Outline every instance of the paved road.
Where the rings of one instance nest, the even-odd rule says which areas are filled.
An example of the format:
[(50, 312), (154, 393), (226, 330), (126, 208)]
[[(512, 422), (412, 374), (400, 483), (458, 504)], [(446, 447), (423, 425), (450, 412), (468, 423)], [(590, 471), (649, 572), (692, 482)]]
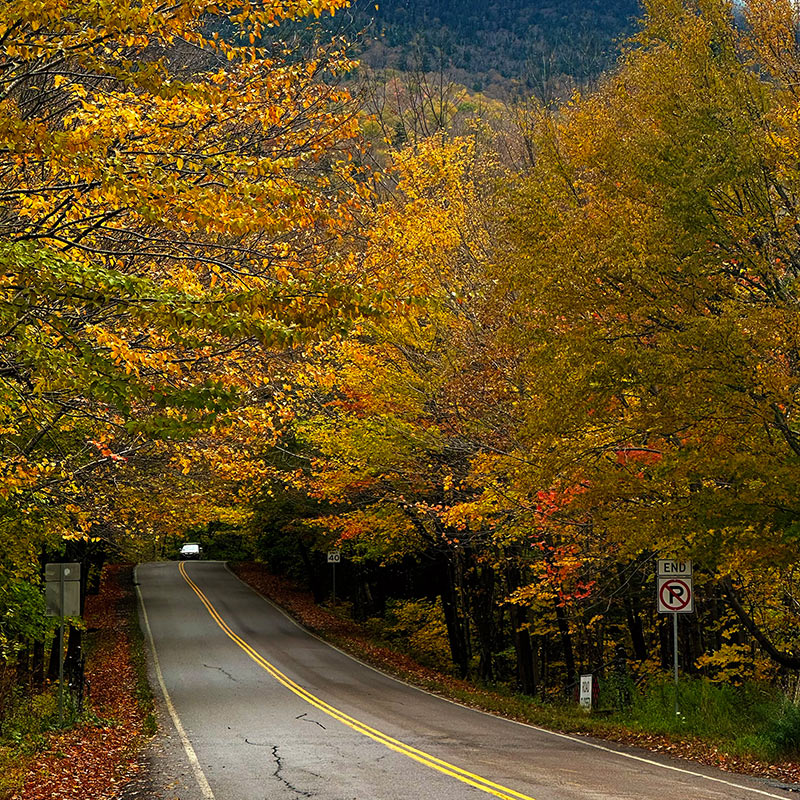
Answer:
[(157, 657), (152, 667), (170, 733), (163, 742), (160, 768), (175, 776), (161, 797), (180, 800), (449, 800), (481, 800), (492, 796), (512, 800), (745, 800), (799, 797), (772, 784), (589, 739), (554, 734), (464, 708), (403, 684), (352, 659), (310, 635), (240, 581), (219, 562), (149, 563), (138, 567), (138, 582)]

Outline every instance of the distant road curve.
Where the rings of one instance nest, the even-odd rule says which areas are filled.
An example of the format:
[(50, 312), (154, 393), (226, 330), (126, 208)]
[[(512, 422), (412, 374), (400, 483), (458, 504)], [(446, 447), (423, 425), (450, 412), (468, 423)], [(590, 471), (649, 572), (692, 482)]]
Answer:
[(169, 800), (271, 800), (307, 798), (326, 800), (476, 800), (490, 796), (511, 800), (745, 800), (799, 797), (767, 782), (600, 741), (554, 733), (472, 710), (419, 690), (363, 664), (314, 637), (233, 575), (222, 562), (143, 563), (137, 570), (143, 624), (154, 654), (151, 666), (185, 764), (187, 778), (170, 786)]

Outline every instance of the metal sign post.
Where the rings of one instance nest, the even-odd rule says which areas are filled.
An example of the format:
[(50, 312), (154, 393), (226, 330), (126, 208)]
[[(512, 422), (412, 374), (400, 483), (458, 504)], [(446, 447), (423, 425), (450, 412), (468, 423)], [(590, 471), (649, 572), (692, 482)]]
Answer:
[(327, 560), (332, 566), (332, 603), (334, 607), (336, 604), (336, 585), (335, 580), (336, 568), (336, 564), (341, 562), (341, 551), (337, 550), (333, 550), (327, 552)]
[(657, 613), (671, 613), (673, 620), (673, 665), (675, 689), (675, 712), (676, 716), (680, 715), (678, 688), (678, 613), (694, 613), (694, 598), (691, 560), (678, 561), (680, 560), (659, 559), (657, 563)]
[(673, 666), (675, 690), (675, 700), (674, 705), (675, 715), (679, 716), (680, 712), (679, 701), (679, 677), (678, 672), (679, 668), (678, 645), (678, 612), (672, 612), (673, 624)]
[(59, 727), (63, 727), (64, 707), (64, 657), (65, 617), (80, 616), (80, 563), (47, 563), (45, 568), (46, 612), (48, 616), (60, 616), (59, 637), (59, 680), (58, 707)]

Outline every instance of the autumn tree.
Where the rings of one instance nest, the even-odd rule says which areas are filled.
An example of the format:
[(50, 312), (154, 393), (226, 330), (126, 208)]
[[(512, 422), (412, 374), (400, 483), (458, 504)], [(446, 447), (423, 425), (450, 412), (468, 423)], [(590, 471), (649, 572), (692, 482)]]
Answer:
[[(488, 619), (499, 620), (509, 599), (518, 660), (530, 661), (532, 640), (560, 682), (569, 686), (579, 668), (607, 669), (623, 644), (647, 672), (671, 655), (650, 601), (654, 556), (694, 557), (701, 604), (682, 645), (685, 667), (712, 672), (736, 655), (728, 637), (752, 636), (779, 665), (796, 667), (796, 467), (795, 206), (795, 13), (788, 3), (751, 3), (744, 28), (724, 2), (655, 2), (617, 69), (595, 91), (556, 110), (530, 104), (518, 117), (530, 174), (509, 176), (505, 205), (484, 195), (463, 214), (464, 184), (452, 171), (438, 186), (430, 181), (440, 157), (455, 165), (446, 134), (398, 158), (401, 200), (375, 222), (381, 251), (397, 269), (375, 268), (396, 286), (408, 279), (428, 301), (385, 328), (370, 329), (323, 352), (316, 396), (320, 411), (305, 415), (299, 427), (310, 462), (297, 479), (343, 507), (328, 522), (341, 541), (390, 540), (386, 519), (370, 518), (377, 499), (403, 514), (423, 538), (432, 533), (472, 559), (458, 580), (470, 636), (477, 636), (483, 678), (492, 676), (491, 642), (478, 630)], [(531, 666), (523, 681), (529, 689), (539, 680)], [(475, 611), (488, 593), (490, 614)]]
[[(240, 481), (259, 470), (259, 456), (286, 418), (277, 363), (295, 346), (332, 329), (342, 329), (365, 309), (354, 280), (360, 267), (347, 242), (368, 184), (351, 159), (360, 147), (355, 107), (338, 81), (352, 65), (342, 42), (315, 40), (302, 52), (275, 33), (283, 20), (300, 20), (336, 11), (340, 0), (310, 0), (291, 4), (278, 1), (248, 4), (180, 2), (172, 5), (69, 2), (6, 3), (0, 12), (0, 325), (1, 488), (0, 493), (0, 588), (13, 621), (20, 587), (39, 573), (41, 558), (57, 553), (62, 539), (110, 538), (137, 531), (147, 537), (195, 521), (214, 482), (218, 502), (237, 502)], [(179, 490), (190, 490), (168, 510), (151, 505)], [(12, 622), (6, 636), (12, 650), (23, 629)]]
[[(618, 69), (596, 93), (575, 99), (555, 116), (540, 110), (535, 121), (536, 165), (529, 180), (514, 194), (507, 213), (510, 248), (496, 277), (521, 300), (508, 335), (518, 340), (527, 390), (525, 456), (537, 465), (525, 478), (541, 486), (581, 487), (559, 515), (566, 524), (588, 520), (623, 564), (673, 554), (693, 557), (709, 581), (702, 593), (727, 599), (740, 621), (780, 665), (797, 668), (797, 641), (789, 633), (795, 614), (797, 548), (795, 486), (798, 478), (796, 288), (798, 243), (795, 114), (797, 52), (794, 9), (786, 2), (749, 3), (747, 27), (738, 26), (728, 3), (651, 2), (643, 28)], [(758, 582), (774, 588), (759, 599), (751, 591)], [(743, 588), (754, 604), (740, 602)]]
[[(296, 382), (306, 404), (293, 426), (294, 444), (310, 462), (283, 478), (332, 506), (332, 511), (312, 523), (328, 531), (329, 542), (346, 542), (348, 557), (389, 564), (410, 556), (435, 563), (438, 584), (432, 592), (441, 597), (454, 662), (463, 674), (469, 669), (470, 625), (478, 621), (482, 675), (491, 677), (492, 596), (494, 589), (491, 564), (482, 562), (486, 530), (457, 533), (444, 517), (444, 510), (469, 490), (462, 486), (474, 448), (468, 428), (472, 408), (496, 405), (497, 393), (469, 376), (482, 368), (477, 365), (461, 376), (465, 360), (478, 358), (470, 344), (488, 320), (480, 318), (480, 303), (486, 292), (482, 270), (488, 246), (487, 217), (481, 210), (481, 176), (491, 183), (496, 166), (478, 151), (475, 139), (435, 137), (397, 154), (385, 183), (386, 197), (371, 217), (364, 265), (372, 292), (383, 293), (391, 318), (363, 323), (351, 337), (314, 348), (304, 360)], [(482, 608), (466, 583), (481, 581), (488, 582), (486, 606)]]

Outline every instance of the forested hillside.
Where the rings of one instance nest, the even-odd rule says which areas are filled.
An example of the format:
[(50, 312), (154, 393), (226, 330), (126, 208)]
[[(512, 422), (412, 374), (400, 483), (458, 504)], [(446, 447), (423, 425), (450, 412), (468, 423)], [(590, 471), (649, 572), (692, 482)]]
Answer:
[(535, 89), (544, 81), (564, 80), (569, 76), (581, 85), (595, 78), (614, 62), (621, 40), (633, 30), (635, 21), (643, 12), (638, 0), (569, 0), (563, 3), (544, 0), (512, 0), (503, 3), (457, 2), (445, 0), (386, 0), (377, 4), (367, 3), (356, 4), (361, 19), (374, 20), (366, 35), (364, 61), (374, 67), (437, 69), (442, 63), (453, 68), (458, 79), (472, 90), (505, 93)]

